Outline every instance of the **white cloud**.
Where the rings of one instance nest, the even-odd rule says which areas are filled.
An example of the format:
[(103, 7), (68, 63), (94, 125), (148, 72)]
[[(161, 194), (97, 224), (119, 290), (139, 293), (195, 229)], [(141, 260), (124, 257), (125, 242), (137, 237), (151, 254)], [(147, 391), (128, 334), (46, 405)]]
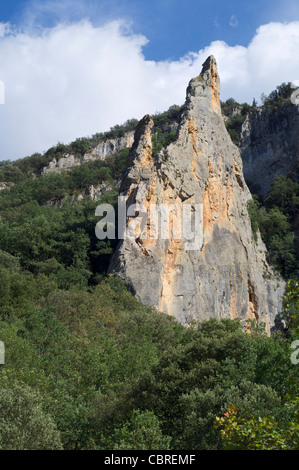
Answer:
[(213, 21), (213, 24), (215, 28), (221, 28), (221, 26), (218, 20), (218, 17), (215, 17)]
[(140, 118), (145, 114), (167, 109), (170, 105), (183, 103), (188, 80), (200, 73), (202, 63), (212, 53), (217, 59), (222, 85), (222, 100), (233, 97), (237, 100), (251, 102), (254, 97), (259, 98), (262, 92), (268, 93), (283, 81), (299, 80), (299, 21), (287, 24), (270, 23), (259, 28), (249, 47), (229, 46), (223, 41), (214, 42), (201, 51), (191, 53), (177, 61), (154, 62), (145, 60), (142, 50), (147, 41), (144, 36), (133, 34), (126, 23), (117, 21), (96, 27), (86, 20), (75, 24), (60, 24), (54, 28), (31, 32), (16, 31), (0, 25), (0, 36), (0, 78), (5, 84), (5, 105), (0, 107), (0, 159), (15, 158), (31, 154), (36, 151), (42, 152), (59, 141), (68, 142), (82, 136), (109, 129), (113, 125), (132, 117)]
[(239, 22), (235, 14), (233, 14), (230, 19), (229, 24), (232, 27), (237, 27), (239, 24)]

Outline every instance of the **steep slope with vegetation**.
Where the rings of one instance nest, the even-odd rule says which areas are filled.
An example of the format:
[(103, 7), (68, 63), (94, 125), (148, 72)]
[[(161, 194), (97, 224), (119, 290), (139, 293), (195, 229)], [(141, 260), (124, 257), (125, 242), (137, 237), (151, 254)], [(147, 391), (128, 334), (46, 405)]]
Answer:
[(299, 232), (299, 222), (298, 218), (299, 200), (299, 184), (283, 176), (279, 176), (276, 180), (267, 197), (263, 200), (255, 195), (249, 205), (249, 212), (251, 216), (252, 226), (255, 233), (259, 230), (264, 241), (268, 249), (268, 260), (276, 270), (282, 274), (285, 279), (298, 279), (299, 273), (299, 242), (298, 238)]
[[(0, 365), (0, 449), (163, 449), (282, 448), (298, 448), (298, 366), (291, 362), (291, 344), (298, 336), (298, 285), (291, 283), (284, 307), (285, 332), (267, 336), (262, 328), (248, 323), (251, 334), (243, 331), (238, 320), (208, 321), (185, 328), (173, 319), (141, 304), (127, 291), (119, 279), (105, 276), (116, 242), (96, 240), (94, 230), (97, 220), (94, 215), (96, 205), (103, 201), (116, 204), (119, 181), (127, 164), (128, 149), (102, 160), (90, 162), (62, 173), (38, 176), (53, 154), (46, 156), (37, 155), (12, 163), (2, 163), (0, 169), (1, 181), (14, 184), (0, 192), (0, 340), (5, 343), (6, 365)], [(252, 223), (255, 230), (259, 227), (270, 250), (270, 259), (285, 278), (294, 277), (297, 270), (292, 235), (296, 228), (298, 185), (281, 178), (263, 203), (256, 200), (252, 203)], [(177, 106), (155, 117), (157, 151), (174, 140), (179, 110)], [(110, 186), (96, 203), (89, 197), (79, 198), (90, 186), (100, 183)], [(169, 125), (168, 113), (173, 113), (172, 125)], [(66, 151), (57, 146), (56, 151)]]
[(240, 104), (232, 98), (229, 99), (221, 103), (222, 112), (224, 117), (226, 127), (230, 135), (232, 140), (236, 145), (241, 146), (243, 137), (242, 134), (242, 127), (247, 117), (249, 117), (249, 119), (257, 113), (257, 111), (263, 112), (264, 111), (275, 112), (290, 106), (290, 100), (291, 96), (295, 90), (291, 83), (289, 82), (280, 85), (268, 95), (262, 94), (261, 99), (262, 105), (258, 107), (256, 99), (254, 99), (252, 105), (245, 103)]
[[(117, 279), (104, 280), (94, 288), (87, 290), (74, 285), (68, 289), (59, 289), (56, 282), (45, 274), (35, 277), (20, 268), (16, 259), (5, 255), (5, 268), (1, 268), (1, 309), (0, 336), (6, 346), (6, 366), (0, 366), (0, 448), (5, 449), (166, 449), (222, 449), (221, 435), (215, 425), (217, 416), (222, 416), (233, 406), (237, 406), (240, 414), (262, 417), (273, 416), (281, 430), (286, 429), (293, 416), (287, 406), (288, 396), (296, 393), (297, 370), (290, 360), (293, 333), (287, 338), (280, 335), (269, 338), (260, 330), (253, 329), (250, 335), (242, 330), (238, 320), (209, 321), (186, 329), (171, 318), (145, 307), (138, 303)], [(8, 307), (8, 298), (12, 299)]]

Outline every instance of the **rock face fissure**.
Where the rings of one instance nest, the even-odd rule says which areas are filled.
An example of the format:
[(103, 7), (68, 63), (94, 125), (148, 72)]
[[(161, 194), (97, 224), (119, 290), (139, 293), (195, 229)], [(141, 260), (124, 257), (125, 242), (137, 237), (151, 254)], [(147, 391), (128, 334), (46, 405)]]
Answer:
[[(128, 168), (120, 189), (120, 195), (126, 198), (127, 204), (142, 204), (148, 211), (152, 204), (183, 209), (187, 203), (192, 209), (202, 207), (201, 226), (203, 237), (197, 249), (187, 249), (184, 240), (174, 235), (176, 220), (171, 211), (167, 222), (170, 226), (168, 239), (151, 237), (149, 224), (136, 224), (137, 232), (127, 229), (127, 237), (120, 242), (110, 264), (109, 272), (119, 275), (142, 303), (153, 306), (175, 317), (184, 325), (196, 320), (242, 317), (244, 323), (248, 318), (265, 322), (269, 331), (281, 306), (281, 299), (284, 289), (284, 283), (274, 277), (266, 261), (266, 250), (260, 238), (255, 243), (246, 204), (252, 198), (243, 177), (242, 163), (239, 150), (232, 142), (225, 128), (220, 109), (220, 83), (215, 59), (211, 55), (204, 64), (202, 74), (190, 81), (176, 141), (158, 153), (153, 155), (151, 135), (154, 123), (148, 114), (139, 123), (130, 155)], [(132, 217), (127, 220), (128, 226), (132, 221)]]

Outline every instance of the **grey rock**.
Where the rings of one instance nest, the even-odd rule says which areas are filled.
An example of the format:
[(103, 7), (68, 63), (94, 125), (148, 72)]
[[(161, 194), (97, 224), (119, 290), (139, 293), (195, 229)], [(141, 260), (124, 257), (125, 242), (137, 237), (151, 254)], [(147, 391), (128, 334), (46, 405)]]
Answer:
[(119, 137), (114, 139), (109, 139), (105, 141), (99, 143), (91, 152), (87, 153), (82, 157), (80, 157), (69, 154), (64, 155), (63, 157), (57, 160), (55, 158), (49, 163), (48, 167), (46, 167), (42, 170), (42, 174), (48, 174), (52, 172), (60, 173), (61, 171), (69, 169), (76, 166), (81, 165), (90, 161), (104, 159), (108, 156), (118, 152), (123, 149), (127, 148), (131, 148), (134, 141), (134, 132), (127, 132), (123, 137)]
[(258, 108), (252, 114), (248, 115), (242, 127), (241, 142), (241, 154), (243, 162), (244, 174), (247, 183), (252, 193), (265, 197), (273, 184), (276, 176), (282, 175), (290, 177), (294, 180), (299, 180), (299, 107), (291, 103), (277, 110), (273, 110), (268, 108)]
[[(127, 236), (120, 242), (109, 267), (109, 272), (117, 274), (142, 303), (155, 307), (175, 317), (183, 324), (188, 324), (193, 320), (201, 321), (213, 317), (218, 319), (240, 317), (245, 325), (247, 318), (266, 323), (268, 333), (273, 325), (275, 317), (281, 308), (281, 297), (285, 287), (282, 279), (276, 279), (266, 260), (266, 249), (259, 235), (257, 244), (254, 240), (247, 208), (251, 195), (243, 177), (242, 162), (239, 149), (233, 144), (226, 130), (221, 113), (219, 94), (220, 83), (215, 58), (209, 57), (205, 63), (201, 75), (190, 81), (178, 131), (177, 140), (157, 154), (153, 154), (151, 137), (154, 124), (149, 114), (143, 118), (136, 130), (134, 144), (130, 153), (128, 169), (121, 184), (120, 195), (125, 197), (128, 206), (141, 203), (147, 212), (153, 204), (170, 206), (174, 205), (181, 210), (188, 204), (195, 208), (197, 203), (203, 210), (202, 230), (204, 239), (196, 249), (190, 250), (185, 238), (178, 239), (170, 232), (170, 239), (151, 238), (148, 223), (143, 228), (138, 222), (138, 216), (127, 219)], [(137, 223), (137, 229), (132, 231), (132, 223)], [(172, 216), (170, 225), (176, 224)]]
[(0, 182), (0, 191), (8, 189), (11, 189), (9, 188), (13, 185), (12, 183)]

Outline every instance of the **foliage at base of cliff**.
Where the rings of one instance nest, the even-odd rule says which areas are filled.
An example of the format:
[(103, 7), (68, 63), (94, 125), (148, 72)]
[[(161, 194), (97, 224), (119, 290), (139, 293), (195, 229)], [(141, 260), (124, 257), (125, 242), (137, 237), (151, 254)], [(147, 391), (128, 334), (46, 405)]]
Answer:
[(248, 209), (251, 220), (252, 229), (257, 240), (257, 231), (259, 230), (268, 251), (268, 260), (273, 267), (286, 279), (298, 279), (299, 273), (299, 252), (298, 248), (299, 244), (298, 236), (299, 188), (299, 183), (295, 182), (291, 179), (283, 176), (278, 176), (267, 197), (262, 201), (256, 196), (250, 201)]
[[(296, 339), (293, 324), (298, 317), (296, 285), (290, 292), (285, 304), (286, 332), (267, 337), (262, 327), (247, 325), (251, 334), (236, 320), (211, 320), (185, 328), (172, 318), (140, 304), (126, 289), (119, 279), (105, 276), (116, 241), (99, 241), (95, 236), (95, 207), (100, 202), (116, 204), (117, 194), (114, 182), (125, 168), (127, 154), (123, 152), (118, 162), (114, 156), (104, 162), (92, 162), (72, 170), (66, 174), (27, 179), (0, 193), (0, 339), (5, 345), (5, 365), (0, 365), (0, 449), (133, 449), (182, 450), (223, 449), (221, 430), (215, 428), (215, 421), (234, 406), (238, 409), (238, 417), (256, 417), (268, 426), (270, 416), (274, 420), (273, 429), (282, 435), (294, 418), (288, 395), (298, 387), (298, 366), (291, 363), (292, 342)], [(112, 186), (96, 204), (88, 197), (79, 202), (77, 196), (98, 178)], [(278, 200), (281, 189), (272, 194), (272, 200), (289, 224), (293, 198)], [(275, 224), (279, 229), (285, 235), (283, 224)]]
[(223, 444), (225, 450), (299, 450), (299, 397), (296, 397), (293, 401), (289, 401), (285, 404), (286, 412), (293, 420), (287, 423), (279, 422), (271, 416), (265, 417), (259, 417), (251, 416), (245, 417), (239, 416), (237, 407), (233, 406), (226, 412), (223, 418), (216, 418), (216, 427), (220, 428), (220, 434)]
[[(11, 279), (9, 285), (13, 290), (12, 303), (1, 308), (0, 337), (6, 347), (6, 363), (0, 367), (0, 448), (21, 448), (108, 449), (182, 450), (221, 449), (223, 445), (220, 432), (214, 426), (217, 415), (222, 417), (232, 405), (237, 406), (240, 413), (265, 418), (272, 416), (276, 423), (292, 422), (292, 411), (287, 406), (290, 381), (295, 383), (298, 376), (298, 366), (293, 365), (290, 359), (292, 338), (277, 334), (269, 338), (260, 327), (250, 324), (251, 334), (245, 331), (238, 320), (211, 320), (185, 328), (172, 318), (141, 305), (126, 289), (118, 278), (111, 277), (86, 290), (74, 285), (67, 289), (60, 289), (54, 279), (45, 275), (37, 277), (20, 270), (17, 282)], [(11, 273), (16, 261), (7, 256), (11, 266), (4, 269)], [(5, 295), (6, 284), (1, 282), (1, 294)], [(22, 414), (18, 413), (16, 406), (22, 407)], [(2, 429), (11, 429), (9, 435)]]
[(290, 281), (287, 286), (286, 293), (283, 300), (284, 311), (280, 314), (285, 323), (285, 337), (289, 338), (290, 344), (292, 349), (297, 349), (290, 358), (293, 366), (293, 372), (288, 378), (286, 382), (287, 390), (284, 396), (281, 412), (279, 416), (270, 415), (262, 415), (258, 413), (248, 413), (248, 411), (240, 410), (236, 403), (230, 406), (226, 412), (220, 417), (218, 416), (215, 421), (215, 429), (219, 432), (224, 450), (299, 450), (299, 358), (299, 283)]

